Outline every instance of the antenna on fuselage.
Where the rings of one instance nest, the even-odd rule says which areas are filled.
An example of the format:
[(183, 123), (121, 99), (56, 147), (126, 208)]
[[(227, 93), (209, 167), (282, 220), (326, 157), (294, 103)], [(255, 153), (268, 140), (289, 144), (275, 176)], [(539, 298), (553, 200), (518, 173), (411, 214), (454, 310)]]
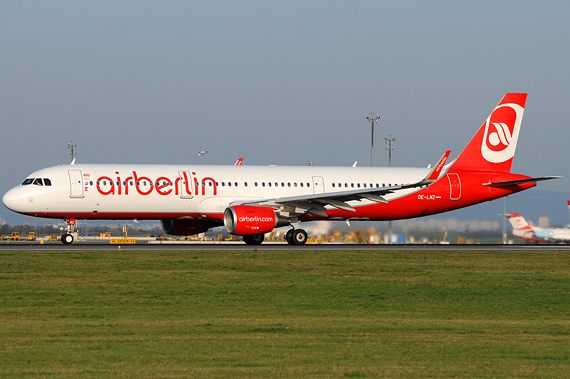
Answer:
[(74, 165), (75, 163), (76, 148), (76, 144), (74, 141), (70, 141), (72, 142), (68, 143), (68, 149), (71, 150), (67, 153), (71, 156), (71, 164)]

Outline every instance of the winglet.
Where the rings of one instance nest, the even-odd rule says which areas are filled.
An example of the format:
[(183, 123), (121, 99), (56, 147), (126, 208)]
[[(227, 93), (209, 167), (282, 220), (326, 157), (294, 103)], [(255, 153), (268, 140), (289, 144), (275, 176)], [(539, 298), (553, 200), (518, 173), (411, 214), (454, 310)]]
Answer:
[(428, 186), (432, 184), (437, 181), (441, 173), (442, 172), (449, 157), (451, 150), (447, 150), (443, 155), (433, 167), (430, 171), (425, 178), (418, 182), (413, 184), (404, 185), (400, 187), (402, 189), (419, 187), (427, 185)]
[(451, 150), (447, 150), (439, 160), (434, 166), (430, 172), (423, 181), (428, 181), (432, 182), (436, 180), (437, 180), (443, 169), (447, 160), (448, 160)]

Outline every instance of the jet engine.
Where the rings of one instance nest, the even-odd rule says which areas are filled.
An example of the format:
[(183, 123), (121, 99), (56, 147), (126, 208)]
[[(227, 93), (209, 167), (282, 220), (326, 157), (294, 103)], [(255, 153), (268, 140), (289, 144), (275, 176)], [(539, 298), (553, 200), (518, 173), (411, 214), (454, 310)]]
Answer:
[(182, 219), (178, 219), (174, 220), (170, 219), (161, 220), (162, 227), (165, 233), (172, 235), (191, 235), (200, 233), (205, 232), (211, 227), (211, 220), (206, 220)]
[(251, 235), (256, 235), (266, 233), (272, 231), (275, 227), (284, 226), (290, 224), (289, 220), (276, 214), (274, 208), (240, 205), (228, 207), (224, 213), (224, 224), (226, 229), (230, 234), (246, 236)]

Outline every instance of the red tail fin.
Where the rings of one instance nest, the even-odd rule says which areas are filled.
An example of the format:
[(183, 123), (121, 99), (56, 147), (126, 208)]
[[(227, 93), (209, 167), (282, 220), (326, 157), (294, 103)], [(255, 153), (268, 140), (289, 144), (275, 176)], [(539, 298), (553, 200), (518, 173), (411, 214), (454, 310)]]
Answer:
[(501, 172), (510, 172), (515, 151), (525, 106), (527, 94), (509, 93), (504, 97), (461, 153), (452, 166), (455, 169), (480, 170), (489, 170)]

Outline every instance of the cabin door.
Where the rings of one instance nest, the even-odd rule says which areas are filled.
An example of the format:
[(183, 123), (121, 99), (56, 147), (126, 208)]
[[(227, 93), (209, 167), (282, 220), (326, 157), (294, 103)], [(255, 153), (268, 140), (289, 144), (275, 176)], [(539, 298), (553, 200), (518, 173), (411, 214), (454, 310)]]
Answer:
[(457, 173), (449, 173), (448, 172), (447, 177), (449, 181), (450, 189), (450, 200), (456, 201), (461, 199), (461, 184), (459, 176)]
[(83, 190), (82, 175), (82, 174), (80, 170), (68, 170), (68, 172), (70, 183), (70, 197), (75, 198), (80, 198), (84, 196)]

